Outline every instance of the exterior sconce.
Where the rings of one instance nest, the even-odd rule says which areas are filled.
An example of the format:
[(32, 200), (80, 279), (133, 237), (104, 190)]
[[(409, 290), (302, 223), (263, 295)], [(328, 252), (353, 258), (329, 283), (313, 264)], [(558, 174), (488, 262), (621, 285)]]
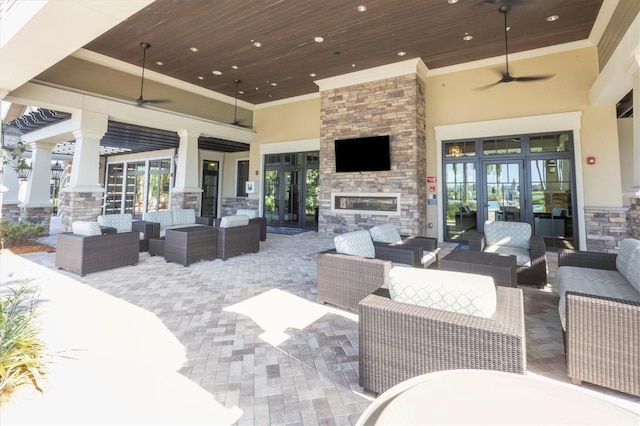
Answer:
[(549, 173), (555, 173), (557, 169), (556, 168), (556, 164), (555, 160), (548, 160), (546, 166)]
[(56, 180), (60, 180), (64, 171), (64, 170), (61, 165), (57, 161), (55, 164), (51, 166), (51, 179)]
[(18, 147), (22, 134), (22, 133), (17, 126), (10, 124), (3, 124), (2, 127), (1, 148), (8, 150), (14, 150)]

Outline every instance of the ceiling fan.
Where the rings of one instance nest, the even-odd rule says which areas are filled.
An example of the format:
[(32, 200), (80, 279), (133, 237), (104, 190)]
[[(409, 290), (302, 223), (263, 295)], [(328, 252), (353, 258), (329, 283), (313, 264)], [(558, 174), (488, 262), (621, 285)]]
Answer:
[(247, 126), (242, 124), (243, 120), (238, 120), (237, 116), (238, 102), (238, 86), (240, 82), (241, 84), (241, 80), (237, 79), (234, 79), (235, 89), (235, 95), (234, 116), (234, 120), (231, 124), (235, 126), (245, 127), (246, 128), (250, 128), (250, 126)]
[(171, 102), (171, 100), (167, 99), (143, 99), (144, 76), (146, 59), (146, 50), (152, 46), (146, 42), (141, 42), (140, 45), (143, 50), (142, 72), (141, 79), (141, 83), (140, 96), (135, 100), (138, 106), (143, 106), (146, 104), (157, 104)]
[(508, 53), (509, 55), (508, 44), (508, 34), (509, 28), (507, 22), (507, 15), (510, 9), (510, 4), (506, 4), (499, 7), (498, 11), (504, 15), (504, 27), (505, 49), (505, 71), (501, 73), (502, 77), (501, 79), (494, 83), (477, 89), (475, 90), (483, 90), (502, 83), (519, 82), (529, 82), (549, 79), (555, 74), (545, 75), (515, 77), (510, 74), (509, 70)]

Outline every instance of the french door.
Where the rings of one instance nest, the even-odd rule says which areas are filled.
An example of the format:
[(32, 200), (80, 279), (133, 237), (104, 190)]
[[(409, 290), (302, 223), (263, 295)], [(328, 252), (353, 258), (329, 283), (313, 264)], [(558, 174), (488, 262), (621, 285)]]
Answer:
[(482, 161), (482, 171), (483, 191), (481, 191), (482, 199), (482, 209), (478, 212), (479, 219), (478, 229), (482, 232), (484, 220), (490, 220), (523, 222), (527, 222), (527, 212), (523, 205), (523, 199), (521, 196), (521, 187), (523, 180), (523, 160), (499, 161)]
[(202, 198), (201, 217), (217, 218), (218, 191), (219, 171), (219, 162), (217, 161), (203, 160), (202, 185)]

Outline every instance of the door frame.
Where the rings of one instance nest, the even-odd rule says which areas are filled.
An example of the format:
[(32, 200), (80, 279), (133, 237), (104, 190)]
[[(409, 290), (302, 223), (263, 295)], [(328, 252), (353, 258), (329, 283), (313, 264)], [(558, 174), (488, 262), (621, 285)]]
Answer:
[[(581, 140), (581, 111), (493, 120), (434, 126), (436, 143), (437, 176), (443, 176), (442, 150), (444, 141), (481, 137), (496, 137), (517, 134), (527, 134), (568, 131), (572, 132), (573, 142), (573, 160), (575, 183), (575, 196), (577, 220), (577, 226), (574, 230), (575, 243), (578, 249), (586, 249), (586, 229), (584, 209), (584, 179), (583, 174)], [(443, 241), (445, 223), (441, 205), (428, 205), (427, 213), (438, 217), (437, 236), (439, 241)], [(437, 199), (443, 200), (443, 192), (442, 185), (437, 185), (436, 190)]]

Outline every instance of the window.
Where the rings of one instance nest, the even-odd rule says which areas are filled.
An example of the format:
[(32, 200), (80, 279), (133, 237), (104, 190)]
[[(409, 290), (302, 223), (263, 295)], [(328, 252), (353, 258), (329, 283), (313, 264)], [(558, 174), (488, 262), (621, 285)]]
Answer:
[(241, 197), (247, 197), (248, 195), (246, 191), (246, 183), (249, 179), (249, 160), (237, 160), (236, 192), (236, 196)]

